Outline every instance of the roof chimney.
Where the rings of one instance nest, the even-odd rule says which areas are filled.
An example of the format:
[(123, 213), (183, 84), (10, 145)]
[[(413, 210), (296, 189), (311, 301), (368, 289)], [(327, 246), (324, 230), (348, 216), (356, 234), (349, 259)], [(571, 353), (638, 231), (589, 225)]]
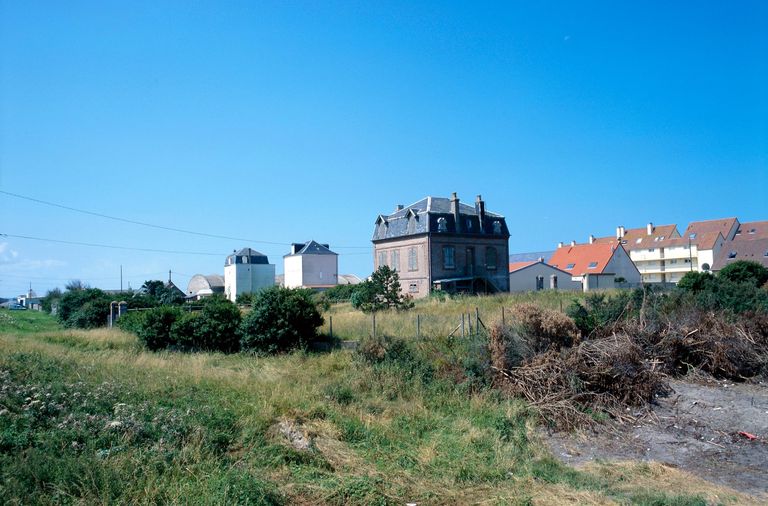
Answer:
[(481, 232), (484, 232), (485, 228), (485, 205), (482, 199), (481, 195), (477, 195), (475, 206), (479, 222), (479, 227)]
[(595, 240), (595, 239), (594, 235), (590, 234), (589, 237), (589, 244), (593, 244)]
[(453, 192), (450, 199), (450, 210), (454, 217), (455, 229), (456, 233), (461, 233), (461, 229), (460, 214), (459, 210), (460, 208), (460, 202), (456, 192)]
[(617, 239), (621, 239), (623, 238), (625, 234), (625, 230), (624, 226), (618, 226), (616, 230), (616, 237)]
[(653, 231), (654, 231), (654, 227), (651, 221), (647, 225), (647, 235), (652, 235)]
[(559, 241), (557, 247), (558, 249), (563, 247), (563, 245), (564, 245), (562, 241), (560, 243)]
[(405, 207), (401, 204), (397, 204), (395, 210), (395, 212), (402, 210)]
[(576, 246), (576, 241), (574, 240), (572, 240), (570, 244), (572, 247), (575, 246)]

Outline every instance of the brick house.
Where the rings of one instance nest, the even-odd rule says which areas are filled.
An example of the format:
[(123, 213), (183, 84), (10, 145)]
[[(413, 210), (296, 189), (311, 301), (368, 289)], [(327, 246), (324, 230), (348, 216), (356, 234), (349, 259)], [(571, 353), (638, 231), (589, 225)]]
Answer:
[(510, 236), (504, 216), (485, 211), (485, 204), (479, 194), (474, 206), (461, 203), (454, 192), (450, 198), (428, 196), (409, 206), (398, 205), (393, 214), (377, 216), (372, 240), (374, 247), (374, 267), (386, 265), (398, 271), (403, 292), (417, 298), (427, 296), (432, 289), (454, 292), (477, 293), (507, 292), (509, 288), (508, 257), (508, 240)]

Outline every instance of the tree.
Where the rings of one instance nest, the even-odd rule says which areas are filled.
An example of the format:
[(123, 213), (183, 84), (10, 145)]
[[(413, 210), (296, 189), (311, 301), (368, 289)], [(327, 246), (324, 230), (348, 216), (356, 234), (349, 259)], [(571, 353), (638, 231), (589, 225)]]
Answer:
[(763, 286), (768, 280), (768, 268), (757, 262), (751, 261), (739, 260), (728, 265), (721, 269), (718, 275), (720, 277), (736, 283), (750, 283), (757, 287)]
[(43, 311), (48, 313), (52, 313), (55, 307), (57, 307), (60, 300), (62, 296), (62, 292), (59, 288), (55, 288), (48, 291), (45, 296), (41, 300), (41, 304)]
[(259, 291), (254, 298), (252, 311), (244, 317), (241, 327), (241, 349), (246, 350), (264, 351), (274, 353), (305, 347), (308, 342), (317, 337), (317, 329), (324, 321), (313, 299), (313, 291), (306, 289), (290, 289), (277, 286)]
[(410, 296), (404, 296), (401, 292), (398, 272), (385, 265), (380, 267), (372, 274), (370, 279), (356, 286), (351, 298), (352, 306), (366, 312), (372, 312), (392, 308), (400, 310), (405, 310), (414, 306)]
[(98, 288), (75, 288), (66, 292), (59, 301), (57, 315), (62, 324), (67, 327), (86, 328), (93, 328), (106, 325), (109, 312), (111, 297)]

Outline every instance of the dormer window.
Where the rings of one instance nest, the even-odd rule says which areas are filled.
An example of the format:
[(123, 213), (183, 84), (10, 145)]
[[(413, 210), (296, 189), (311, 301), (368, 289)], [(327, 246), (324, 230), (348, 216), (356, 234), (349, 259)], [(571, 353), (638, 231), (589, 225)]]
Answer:
[(659, 239), (661, 241), (665, 239), (665, 236), (660, 236)]
[(466, 225), (467, 231), (471, 231), (472, 229), (472, 221), (471, 219), (467, 219), (466, 221)]
[(242, 256), (242, 260), (241, 258), (243, 264), (247, 264), (248, 262), (248, 257), (246, 256)]
[(570, 270), (574, 268), (575, 267), (575, 263), (570, 263), (566, 265), (566, 270)]
[(689, 235), (689, 239), (695, 239), (697, 235), (695, 232), (690, 234)]
[(596, 268), (598, 263), (593, 261), (589, 263), (588, 268), (591, 269)]
[(754, 234), (756, 233), (756, 229), (754, 228), (753, 228), (749, 230), (748, 234)]
[(447, 230), (447, 221), (444, 217), (440, 217), (437, 221), (438, 228), (438, 232), (446, 232)]
[(493, 223), (493, 233), (496, 234), (501, 234), (501, 225), (500, 221), (496, 220)]
[(728, 257), (729, 258), (735, 258), (737, 255), (737, 251), (733, 250), (729, 252)]

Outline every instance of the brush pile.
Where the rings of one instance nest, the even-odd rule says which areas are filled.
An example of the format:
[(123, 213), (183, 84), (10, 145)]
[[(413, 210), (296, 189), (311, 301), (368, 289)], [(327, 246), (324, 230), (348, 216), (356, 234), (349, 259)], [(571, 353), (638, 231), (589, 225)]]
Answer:
[(628, 318), (611, 326), (611, 334), (594, 334), (580, 343), (567, 333), (560, 339), (530, 323), (532, 310), (528, 308), (523, 313), (528, 324), (496, 325), (489, 330), (489, 348), (494, 385), (511, 394), (525, 398), (549, 424), (561, 429), (592, 425), (607, 415), (619, 421), (633, 421), (632, 413), (645, 407), (658, 396), (663, 396), (671, 392), (664, 378), (698, 371), (737, 381), (768, 373), (768, 317), (762, 313), (746, 315), (736, 319), (694, 310), (676, 313), (674, 318), (664, 318), (656, 314), (642, 318)]

